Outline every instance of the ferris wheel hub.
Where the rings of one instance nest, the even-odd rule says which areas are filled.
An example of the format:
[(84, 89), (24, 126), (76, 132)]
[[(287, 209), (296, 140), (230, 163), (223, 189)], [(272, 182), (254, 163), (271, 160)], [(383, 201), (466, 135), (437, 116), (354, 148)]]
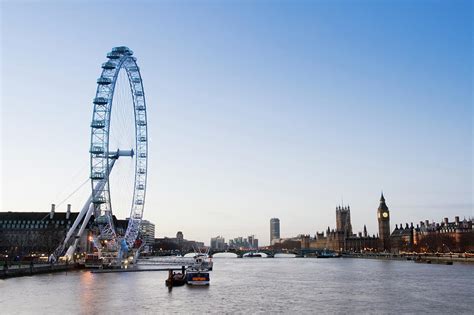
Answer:
[(109, 158), (116, 159), (117, 159), (120, 157), (132, 157), (134, 156), (134, 152), (133, 148), (129, 150), (125, 150), (117, 149), (117, 151), (115, 151), (109, 152)]

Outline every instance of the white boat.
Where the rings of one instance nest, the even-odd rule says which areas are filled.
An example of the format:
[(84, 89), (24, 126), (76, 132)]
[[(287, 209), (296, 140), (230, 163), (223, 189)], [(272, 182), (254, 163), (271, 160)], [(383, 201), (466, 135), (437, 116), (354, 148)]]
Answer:
[(193, 265), (197, 265), (200, 266), (201, 269), (205, 269), (209, 271), (212, 271), (213, 267), (213, 263), (212, 258), (210, 258), (208, 254), (203, 254), (199, 253), (194, 256), (194, 261)]
[(186, 283), (189, 285), (210, 285), (210, 277), (208, 272), (212, 270), (213, 264), (212, 260), (209, 256), (207, 251), (206, 253), (200, 252), (196, 252), (194, 258), (193, 264), (188, 267), (186, 271)]
[(265, 253), (256, 251), (257, 252), (249, 252), (242, 255), (242, 258), (266, 258), (269, 256)]

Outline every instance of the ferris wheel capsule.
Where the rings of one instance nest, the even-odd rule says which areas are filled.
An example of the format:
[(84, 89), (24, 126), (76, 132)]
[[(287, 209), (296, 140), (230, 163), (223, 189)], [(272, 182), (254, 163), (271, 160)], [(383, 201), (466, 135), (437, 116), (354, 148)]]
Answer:
[(102, 64), (102, 68), (105, 70), (111, 70), (116, 68), (116, 64), (112, 62), (108, 61)]
[(97, 80), (97, 84), (102, 85), (108, 85), (112, 83), (112, 79), (105, 77), (101, 77)]
[(95, 99), (94, 97), (93, 103), (97, 105), (104, 105), (108, 103), (108, 99), (103, 97), (96, 97)]

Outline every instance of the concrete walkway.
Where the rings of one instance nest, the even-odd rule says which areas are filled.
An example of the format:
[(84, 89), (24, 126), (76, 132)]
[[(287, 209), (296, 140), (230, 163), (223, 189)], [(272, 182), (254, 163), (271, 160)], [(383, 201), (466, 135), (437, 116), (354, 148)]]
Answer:
[(5, 279), (13, 277), (30, 276), (37, 274), (60, 272), (77, 269), (79, 267), (75, 264), (52, 264), (54, 265), (46, 264), (35, 264), (31, 266), (27, 264), (23, 265), (13, 265), (8, 267), (8, 269), (2, 268), (0, 265), (0, 279)]

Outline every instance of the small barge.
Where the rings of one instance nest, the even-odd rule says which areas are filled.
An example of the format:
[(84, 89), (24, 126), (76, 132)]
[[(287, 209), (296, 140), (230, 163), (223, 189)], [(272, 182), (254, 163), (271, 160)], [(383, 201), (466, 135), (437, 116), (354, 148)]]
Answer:
[(171, 270), (169, 270), (169, 273), (168, 278), (165, 282), (166, 285), (170, 287), (173, 286), (181, 286), (185, 284), (186, 284), (186, 275), (184, 265), (182, 268), (182, 272), (180, 273), (176, 273)]

